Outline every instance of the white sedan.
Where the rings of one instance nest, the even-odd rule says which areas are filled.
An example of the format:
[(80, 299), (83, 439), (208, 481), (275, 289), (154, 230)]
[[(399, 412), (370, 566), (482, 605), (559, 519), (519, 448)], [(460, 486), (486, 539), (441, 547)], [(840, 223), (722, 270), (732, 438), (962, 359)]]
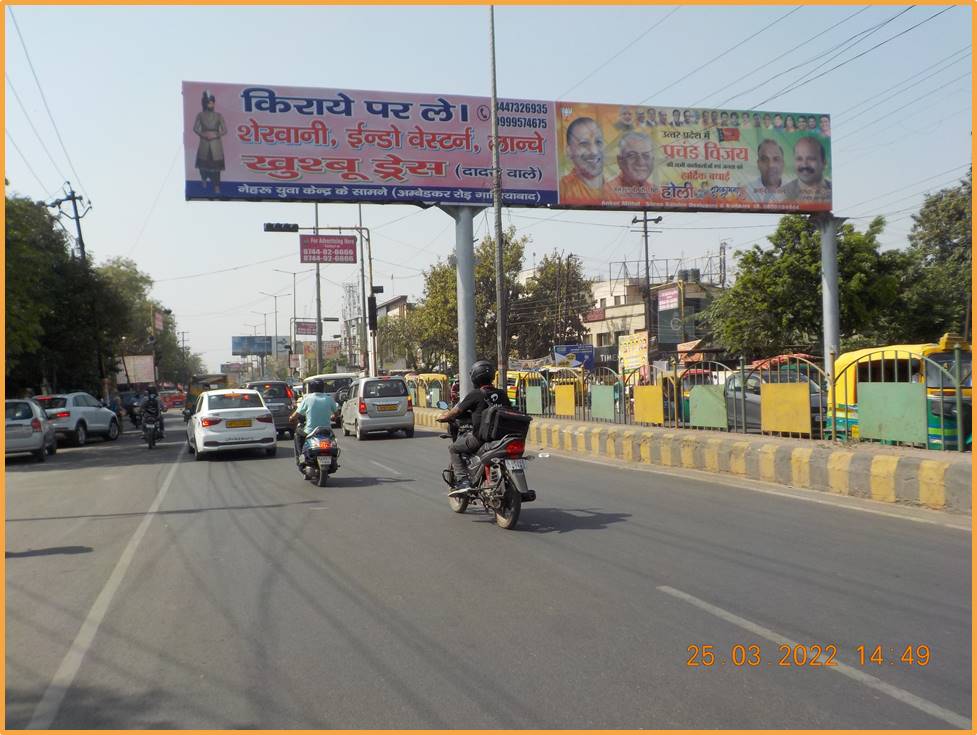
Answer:
[(204, 455), (221, 451), (243, 449), (262, 449), (269, 456), (275, 456), (277, 449), (277, 434), (272, 413), (265, 404), (260, 393), (247, 389), (224, 389), (202, 392), (187, 420), (187, 440), (189, 452), (196, 455), (197, 460), (205, 459)]

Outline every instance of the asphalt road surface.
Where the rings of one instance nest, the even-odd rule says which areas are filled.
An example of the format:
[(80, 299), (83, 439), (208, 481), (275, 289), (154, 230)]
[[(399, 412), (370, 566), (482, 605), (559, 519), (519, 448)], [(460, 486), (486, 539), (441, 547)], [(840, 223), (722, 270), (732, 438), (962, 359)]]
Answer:
[[(342, 439), (341, 468), (324, 489), (302, 480), (294, 466), (290, 443), (282, 440), (276, 459), (238, 453), (199, 463), (185, 452), (178, 418), (163, 445), (150, 453), (135, 434), (60, 452), (44, 464), (8, 457), (6, 495), (6, 725), (10, 728), (938, 728), (967, 727), (971, 716), (970, 531), (941, 524), (937, 514), (911, 510), (900, 517), (762, 492), (697, 475), (640, 471), (553, 456), (530, 463), (527, 474), (540, 499), (524, 506), (517, 531), (501, 530), (482, 512), (451, 513), (440, 477), (448, 443), (423, 430), (413, 438)], [(882, 664), (867, 660), (881, 646)]]

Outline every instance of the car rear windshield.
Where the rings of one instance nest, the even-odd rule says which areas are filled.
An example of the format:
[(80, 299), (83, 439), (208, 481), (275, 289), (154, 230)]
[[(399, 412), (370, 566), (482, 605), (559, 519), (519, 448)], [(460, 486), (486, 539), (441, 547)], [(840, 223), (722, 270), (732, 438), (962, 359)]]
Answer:
[(271, 383), (269, 384), (257, 384), (249, 386), (253, 389), (258, 391), (267, 399), (287, 399), (287, 394), (286, 389), (284, 384), (277, 384)]
[(33, 418), (33, 413), (29, 404), (25, 402), (8, 402), (6, 405), (6, 420), (13, 421), (29, 420)]
[(262, 408), (263, 406), (260, 396), (254, 393), (242, 393), (240, 394), (222, 394), (209, 396), (208, 401), (208, 409), (213, 410), (247, 408)]
[(350, 385), (352, 382), (352, 378), (340, 378), (336, 379), (328, 380), (323, 381), (323, 385), (322, 392), (329, 393), (334, 393)]
[(408, 395), (406, 384), (399, 380), (394, 381), (370, 381), (365, 384), (363, 388), (363, 396), (366, 398), (379, 398), (402, 397)]
[(45, 409), (51, 409), (62, 408), (66, 406), (66, 397), (39, 397), (35, 400)]

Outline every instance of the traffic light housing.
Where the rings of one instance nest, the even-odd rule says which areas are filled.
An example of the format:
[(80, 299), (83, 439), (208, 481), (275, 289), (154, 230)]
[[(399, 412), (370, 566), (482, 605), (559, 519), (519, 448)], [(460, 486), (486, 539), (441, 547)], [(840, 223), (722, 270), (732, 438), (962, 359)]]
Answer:
[(290, 232), (288, 233), (298, 232), (299, 228), (298, 224), (294, 223), (264, 223), (264, 231), (267, 232)]
[(368, 324), (370, 331), (376, 332), (377, 327), (377, 303), (376, 298), (373, 294), (368, 297)]

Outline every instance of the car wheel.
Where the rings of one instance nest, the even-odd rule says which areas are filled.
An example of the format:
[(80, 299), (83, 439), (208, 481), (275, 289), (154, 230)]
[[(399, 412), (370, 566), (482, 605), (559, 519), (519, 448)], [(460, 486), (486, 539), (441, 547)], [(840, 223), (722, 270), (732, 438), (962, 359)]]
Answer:
[(415, 433), (415, 431), (413, 427), (409, 429), (406, 429), (404, 433), (406, 438), (413, 438)]
[(188, 436), (187, 439), (187, 450), (190, 455), (195, 454), (195, 450)]
[(345, 423), (341, 423), (341, 425), (343, 432), (344, 436), (348, 437), (351, 433), (346, 427)]
[(364, 441), (366, 434), (361, 429), (358, 421), (355, 426), (355, 436), (358, 441)]
[(195, 461), (202, 461), (206, 459), (206, 457), (204, 453), (197, 451), (196, 450), (194, 454), (195, 458)]
[(118, 439), (119, 435), (119, 426), (117, 420), (113, 418), (110, 422), (108, 432), (105, 438), (109, 441), (114, 441)]
[(74, 433), (73, 442), (75, 446), (83, 446), (87, 441), (87, 430), (85, 424), (78, 424)]
[(275, 457), (277, 453), (277, 446), (266, 448), (265, 453), (267, 457)]
[(57, 452), (58, 445), (56, 435), (52, 440), (50, 444), (46, 449), (49, 456), (54, 456)]
[(42, 448), (38, 450), (31, 452), (37, 462), (42, 463), (45, 461), (47, 453), (45, 448), (42, 445)]

